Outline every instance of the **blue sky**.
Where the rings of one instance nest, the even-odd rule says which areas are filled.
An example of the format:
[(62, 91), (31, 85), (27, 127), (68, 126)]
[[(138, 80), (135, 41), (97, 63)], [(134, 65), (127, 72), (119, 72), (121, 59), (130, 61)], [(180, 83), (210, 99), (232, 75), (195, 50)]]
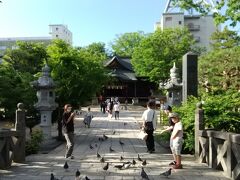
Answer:
[(104, 42), (107, 46), (111, 40), (112, 42), (117, 34), (121, 34), (127, 32), (143, 31), (146, 33), (153, 31), (155, 22), (160, 20), (161, 15), (165, 6), (166, 0), (2, 0), (0, 7), (0, 37), (21, 37), (44, 36), (49, 36), (49, 31), (48, 24), (66, 24), (73, 33), (73, 44), (76, 46), (84, 46), (94, 42)]

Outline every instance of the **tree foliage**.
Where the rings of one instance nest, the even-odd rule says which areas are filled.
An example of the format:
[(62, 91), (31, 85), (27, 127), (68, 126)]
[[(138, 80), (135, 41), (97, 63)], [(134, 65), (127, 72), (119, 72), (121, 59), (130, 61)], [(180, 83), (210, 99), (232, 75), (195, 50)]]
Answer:
[[(215, 7), (217, 11), (217, 12), (214, 13), (214, 18), (216, 23), (219, 24), (229, 21), (231, 22), (230, 25), (232, 26), (236, 26), (240, 21), (240, 1), (238, 0), (215, 0)], [(204, 15), (208, 13), (214, 9), (215, 8), (211, 5), (204, 3), (204, 1), (199, 1), (197, 2), (193, 0), (174, 0), (174, 4), (179, 6), (184, 9), (188, 10), (193, 8), (194, 9)]]
[(182, 56), (190, 50), (191, 45), (193, 45), (194, 41), (191, 34), (189, 33), (187, 29), (166, 29), (162, 30), (158, 29), (158, 30), (144, 38), (140, 43), (139, 46), (135, 48), (133, 54), (132, 63), (134, 67), (136, 73), (141, 76), (149, 77), (151, 81), (158, 83), (160, 80), (166, 80), (169, 76), (169, 69), (173, 66), (173, 62), (180, 64)]
[(239, 90), (240, 88), (240, 78), (239, 80), (240, 74), (240, 47), (238, 46), (233, 48), (227, 49), (219, 49), (208, 53), (203, 56), (200, 57), (199, 64), (199, 80), (202, 86), (203, 87), (212, 91), (224, 90), (231, 89)]
[(71, 103), (74, 105), (78, 105), (90, 99), (102, 85), (106, 81), (105, 72), (102, 65), (102, 61), (105, 60), (106, 56), (105, 52), (102, 52), (104, 45), (96, 44), (89, 45), (88, 47), (82, 48), (77, 49), (72, 47), (61, 40), (56, 40), (48, 47), (49, 63), (52, 70), (52, 74), (53, 78), (57, 83), (57, 90), (58, 100), (61, 105), (65, 103)]
[(137, 32), (135, 32), (120, 34), (122, 35), (117, 35), (116, 39), (111, 43), (111, 47), (113, 51), (113, 54), (123, 57), (132, 57), (134, 50), (140, 43), (141, 41), (145, 36), (143, 32), (141, 31)]
[(221, 49), (232, 48), (240, 45), (240, 38), (237, 32), (229, 30), (226, 26), (225, 26), (222, 32), (218, 30), (212, 34), (211, 39), (212, 39), (214, 43), (212, 45), (214, 50)]

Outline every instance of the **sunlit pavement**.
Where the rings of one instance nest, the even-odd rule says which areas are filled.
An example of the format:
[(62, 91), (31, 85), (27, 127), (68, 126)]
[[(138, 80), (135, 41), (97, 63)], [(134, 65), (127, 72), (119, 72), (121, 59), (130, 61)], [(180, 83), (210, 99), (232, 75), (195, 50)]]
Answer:
[[(80, 179), (85, 179), (85, 175), (90, 179), (102, 180), (103, 179), (125, 180), (142, 179), (140, 175), (142, 165), (140, 161), (137, 160), (137, 154), (139, 154), (142, 159), (147, 161), (147, 165), (143, 167), (150, 179), (167, 179), (164, 177), (159, 175), (160, 173), (166, 171), (169, 167), (168, 163), (172, 161), (172, 157), (169, 151), (156, 143), (156, 152), (152, 154), (147, 153), (145, 142), (139, 139), (138, 138), (140, 118), (143, 110), (143, 108), (137, 107), (136, 108), (132, 108), (128, 111), (120, 110), (120, 120), (116, 120), (113, 118), (108, 118), (106, 114), (99, 113), (99, 108), (91, 108), (94, 114), (94, 118), (90, 128), (85, 128), (82, 121), (82, 117), (76, 118), (75, 125), (75, 141), (74, 154), (75, 158), (73, 160), (69, 159), (67, 161), (70, 169), (66, 170), (62, 167), (66, 160), (64, 157), (65, 149), (65, 144), (61, 145), (47, 154), (39, 154), (26, 157), (26, 163), (22, 164), (13, 163), (12, 167), (7, 170), (0, 170), (0, 180), (10, 179), (17, 180), (50, 180), (50, 174), (53, 173), (56, 178), (64, 180), (75, 180), (75, 173), (78, 168), (81, 173)], [(179, 170), (173, 170), (172, 174), (169, 178), (173, 179), (192, 180), (204, 180), (208, 179), (213, 180), (222, 180), (226, 179), (221, 171), (216, 171), (208, 168), (206, 164), (199, 164), (195, 162), (193, 156), (189, 155), (183, 155), (183, 169)], [(132, 165), (127, 169), (120, 170), (114, 167), (114, 165), (118, 165), (128, 161), (132, 162), (133, 157), (137, 163), (136, 165)], [(105, 159), (105, 163), (101, 163), (99, 158), (95, 155), (98, 153)], [(99, 137), (103, 137), (103, 133), (109, 138), (104, 141), (99, 141)], [(102, 168), (106, 165), (107, 161), (109, 164), (109, 168), (106, 172)], [(110, 146), (115, 151), (113, 152), (109, 151)], [(120, 146), (120, 139), (125, 144)], [(124, 160), (119, 160), (121, 155)], [(56, 127), (52, 128), (56, 131)], [(90, 148), (90, 143), (93, 148)]]

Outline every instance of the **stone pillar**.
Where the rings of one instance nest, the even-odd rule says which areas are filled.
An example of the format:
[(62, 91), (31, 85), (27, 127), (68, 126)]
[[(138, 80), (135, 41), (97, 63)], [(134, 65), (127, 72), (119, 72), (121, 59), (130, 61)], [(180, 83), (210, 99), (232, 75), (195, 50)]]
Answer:
[(19, 163), (24, 162), (25, 160), (25, 151), (26, 135), (26, 131), (25, 116), (25, 112), (23, 103), (18, 103), (16, 113), (15, 131), (16, 131), (18, 136), (17, 138), (17, 142), (13, 142), (15, 143), (14, 154), (13, 161)]
[(198, 160), (199, 156), (199, 130), (204, 130), (204, 110), (202, 108), (202, 103), (200, 102), (196, 105), (197, 107), (195, 113), (195, 158), (197, 158)]
[(182, 81), (183, 85), (182, 94), (183, 101), (186, 101), (188, 96), (191, 95), (197, 97), (198, 93), (198, 67), (197, 65), (198, 57), (197, 55), (190, 52), (183, 56), (183, 61), (182, 66), (183, 64), (182, 75)]

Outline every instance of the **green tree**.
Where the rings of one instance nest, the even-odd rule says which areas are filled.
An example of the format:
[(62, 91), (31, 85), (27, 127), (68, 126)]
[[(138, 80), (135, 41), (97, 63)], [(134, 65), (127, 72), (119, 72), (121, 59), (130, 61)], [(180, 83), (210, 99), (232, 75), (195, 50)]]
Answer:
[(213, 44), (212, 45), (214, 50), (219, 49), (223, 49), (235, 47), (240, 45), (240, 38), (237, 32), (229, 30), (226, 26), (225, 26), (222, 32), (218, 30), (212, 34), (211, 39), (213, 40)]
[(8, 49), (4, 57), (5, 61), (9, 62), (13, 67), (16, 70), (22, 72), (28, 72), (32, 74), (33, 75), (39, 72), (41, 69), (43, 65), (44, 61), (47, 57), (46, 48), (43, 43), (22, 42), (20, 42), (22, 41), (20, 41), (16, 44), (18, 48), (16, 49), (10, 50), (12, 49)]
[(30, 85), (31, 81), (35, 80), (34, 75), (38, 73), (41, 69), (43, 64), (44, 59), (47, 57), (46, 51), (44, 45), (40, 43), (18, 42), (17, 43), (18, 48), (12, 50), (8, 49), (3, 58), (5, 62), (0, 66), (1, 70), (0, 85), (0, 106), (5, 108), (6, 112), (6, 117), (13, 119), (14, 113), (15, 112), (17, 103), (22, 102), (24, 103), (27, 110), (27, 116), (35, 116), (35, 113), (33, 105), (36, 100), (36, 93), (34, 89)]
[(226, 90), (230, 88), (231, 89), (239, 90), (240, 88), (239, 83), (240, 85), (240, 58), (239, 60), (240, 54), (240, 47), (238, 46), (233, 48), (227, 49), (219, 49), (208, 53), (203, 56), (200, 57), (199, 64), (199, 80), (203, 88), (210, 89), (213, 91)]
[(71, 103), (74, 105), (78, 105), (83, 103), (91, 98), (102, 86), (106, 79), (105, 72), (103, 67), (102, 62), (105, 57), (104, 52), (100, 50), (102, 50), (102, 46), (98, 46), (99, 51), (97, 53), (95, 44), (82, 48), (74, 48), (69, 45), (61, 40), (55, 40), (48, 48), (49, 60), (49, 64), (52, 70), (52, 75), (54, 79), (57, 83), (57, 89), (58, 101), (61, 106), (66, 103)]
[[(215, 7), (218, 12), (215, 12), (214, 15), (215, 22), (218, 24), (225, 23), (223, 22), (229, 21), (231, 22), (230, 26), (236, 26), (240, 21), (240, 4), (239, 0), (216, 0), (215, 2), (216, 6)], [(197, 2), (193, 0), (173, 0), (174, 4), (179, 6), (184, 9), (188, 10), (193, 8), (194, 9), (204, 15), (210, 12), (214, 7), (211, 5), (204, 3), (204, 1), (199, 1)]]
[(158, 83), (161, 80), (166, 80), (169, 76), (169, 69), (173, 66), (173, 62), (180, 64), (182, 56), (189, 51), (194, 43), (192, 36), (187, 29), (170, 29), (158, 30), (144, 38), (140, 43), (134, 50), (132, 61), (133, 66), (137, 74), (141, 76), (149, 77), (151, 81)]
[(141, 41), (145, 36), (143, 32), (141, 31), (137, 32), (134, 32), (126, 33), (119, 35), (117, 35), (116, 39), (111, 43), (111, 47), (113, 51), (113, 54), (115, 54), (122, 57), (132, 57), (132, 55), (134, 51), (135, 48), (139, 45)]

